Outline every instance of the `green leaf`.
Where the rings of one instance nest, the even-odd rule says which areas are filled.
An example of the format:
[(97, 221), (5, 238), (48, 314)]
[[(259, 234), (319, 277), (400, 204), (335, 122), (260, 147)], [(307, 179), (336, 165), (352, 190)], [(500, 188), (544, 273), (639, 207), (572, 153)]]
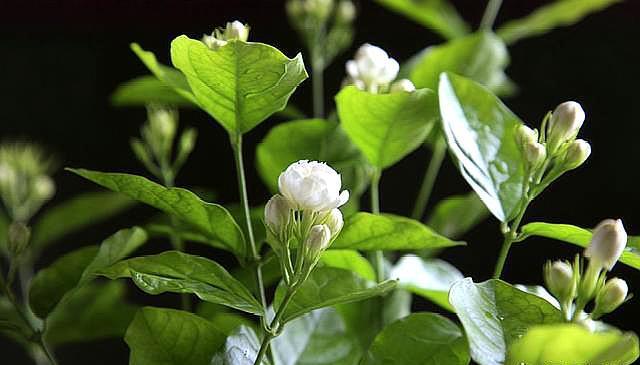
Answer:
[(231, 134), (246, 133), (275, 112), (284, 109), (291, 95), (299, 84), (308, 77), (300, 53), (293, 59), (289, 59), (274, 47), (260, 43), (249, 43), (241, 41), (232, 41), (215, 51), (208, 48), (203, 42), (191, 39), (183, 35), (173, 40), (171, 44), (171, 56), (174, 66), (183, 72), (191, 88), (197, 104), (214, 118)]
[(33, 232), (32, 247), (40, 250), (52, 243), (67, 235), (103, 221), (113, 216), (118, 214), (134, 205), (135, 201), (123, 195), (110, 192), (92, 192), (80, 194), (67, 201), (46, 210), (43, 216), (34, 225)]
[(622, 0), (557, 0), (549, 4), (542, 6), (523, 18), (508, 21), (499, 28), (497, 32), (500, 37), (508, 44), (512, 44), (522, 39), (543, 34), (557, 27), (571, 25), (577, 22), (591, 13), (598, 12)]
[(110, 338), (121, 338), (124, 334), (135, 313), (137, 308), (125, 301), (126, 289), (125, 283), (115, 282), (108, 282), (103, 284), (93, 283), (82, 287), (74, 292), (52, 311), (47, 320), (45, 337), (50, 345), (56, 346), (71, 343), (78, 343)]
[(457, 160), (458, 166), (463, 176), (494, 216), (502, 222), (508, 222), (518, 211), (523, 197), (524, 171), (525, 161), (516, 142), (515, 134), (518, 126), (522, 124), (519, 118), (508, 109), (500, 100), (484, 87), (473, 81), (453, 74), (442, 73), (439, 88), (440, 111), (447, 142), (450, 150)]
[(152, 103), (165, 104), (182, 107), (195, 107), (194, 103), (177, 92), (171, 87), (153, 75), (147, 75), (138, 77), (123, 83), (115, 90), (111, 97), (111, 102), (116, 106), (143, 106)]
[(606, 364), (625, 365), (632, 364), (639, 356), (639, 347), (637, 335), (631, 332), (623, 333), (617, 331), (597, 332), (591, 332), (580, 325), (572, 324), (558, 324), (533, 327), (520, 339), (511, 346), (506, 364), (513, 365), (528, 364), (532, 365), (555, 364)]
[(438, 203), (429, 217), (427, 225), (439, 233), (447, 237), (454, 238), (460, 237), (485, 219), (489, 213), (484, 205), (475, 192), (471, 192), (464, 195), (456, 195), (448, 197)]
[(327, 250), (322, 255), (319, 262), (324, 266), (338, 268), (352, 271), (367, 280), (375, 281), (376, 277), (374, 269), (366, 258), (356, 251), (352, 250), (340, 250), (336, 249), (334, 250)]
[(465, 243), (452, 241), (447, 238), (436, 233), (418, 221), (405, 217), (388, 214), (377, 215), (364, 212), (359, 212), (348, 218), (341, 233), (330, 247), (335, 249), (372, 250), (415, 250), (429, 248), (437, 248), (457, 246)]
[(406, 255), (401, 258), (392, 269), (389, 277), (398, 280), (398, 286), (410, 291), (415, 294), (423, 297), (437, 304), (443, 308), (453, 312), (454, 309), (449, 302), (448, 297), (449, 291), (453, 283), (464, 278), (461, 272), (452, 265), (445, 261), (438, 259), (423, 259), (416, 256)]
[[(591, 240), (592, 234), (590, 230), (566, 224), (558, 224), (539, 222), (533, 222), (522, 227), (521, 231), (524, 237), (531, 236), (538, 236), (555, 239), (561, 241), (574, 244), (586, 248), (589, 244)], [(619, 260), (621, 262), (640, 271), (640, 236), (629, 236), (627, 242), (626, 246)]]
[(438, 119), (438, 109), (436, 95), (432, 90), (420, 89), (410, 93), (402, 92), (383, 94), (373, 94), (350, 86), (345, 88), (336, 96), (337, 110), (343, 129), (372, 165), (380, 169), (386, 168), (394, 164), (413, 151), (422, 144)]
[(228, 250), (235, 254), (241, 261), (245, 258), (248, 252), (241, 229), (227, 210), (220, 205), (205, 202), (192, 192), (181, 188), (166, 188), (143, 177), (134, 175), (119, 173), (106, 173), (81, 169), (68, 169), (71, 171), (108, 189), (122, 193), (132, 198), (175, 216), (197, 229), (208, 238), (212, 246)]
[(378, 3), (422, 25), (435, 31), (443, 37), (448, 39), (460, 37), (469, 31), (469, 27), (464, 20), (459, 14), (453, 5), (446, 0), (377, 0)]
[[(309, 277), (299, 288), (286, 309), (282, 319), (285, 323), (315, 309), (345, 303), (358, 301), (385, 294), (396, 286), (396, 281), (388, 280), (378, 284), (363, 278), (351, 271), (328, 267), (321, 267), (314, 270)], [(286, 289), (281, 284), (276, 291), (274, 302), (274, 307), (278, 307), (282, 300)]]
[(535, 295), (524, 292), (500, 280), (493, 279), (476, 285), (469, 277), (453, 284), (450, 291), (449, 299), (465, 329), (470, 345), (471, 357), (481, 365), (499, 365), (504, 363), (508, 347), (516, 340), (525, 334), (528, 329), (534, 325), (559, 323), (563, 321), (561, 312), (545, 300)]
[(0, 213), (0, 253), (2, 253), (6, 252), (6, 248), (7, 242), (6, 244), (8, 228), (9, 224), (10, 224), (9, 219), (1, 210)]
[(125, 340), (131, 351), (129, 365), (209, 365), (215, 353), (224, 344), (224, 335), (216, 330), (214, 326), (206, 320), (190, 313), (178, 310), (146, 307), (139, 310), (125, 335)]
[(205, 258), (176, 251), (166, 251), (160, 254), (129, 259), (119, 262), (98, 272), (98, 273), (111, 279), (126, 278), (131, 278), (136, 285), (146, 293), (155, 295), (167, 292), (196, 294), (202, 300), (225, 305), (239, 310), (258, 315), (263, 315), (260, 305), (245, 286), (233, 277), (221, 266), (215, 262)]
[(509, 61), (508, 51), (502, 40), (492, 33), (488, 32), (479, 32), (428, 49), (412, 69), (410, 76), (416, 87), (437, 90), (439, 79), (441, 72), (450, 72), (464, 76), (484, 85), (493, 91), (506, 77), (503, 72)]
[(292, 321), (285, 326), (282, 334), (274, 339), (271, 346), (275, 365), (301, 365), (305, 364), (328, 365), (355, 365), (359, 364), (362, 353), (357, 337), (348, 331), (343, 320), (334, 308), (323, 308), (308, 313)]
[(457, 325), (446, 318), (434, 313), (416, 313), (386, 326), (376, 337), (363, 363), (365, 365), (383, 364), (388, 365), (404, 365), (408, 364), (435, 365), (445, 364), (450, 365), (466, 365), (470, 361), (467, 341), (461, 330)]
[(32, 331), (29, 327), (25, 325), (24, 321), (16, 311), (14, 305), (4, 296), (0, 296), (0, 338), (5, 338), (13, 341), (27, 349), (31, 346), (31, 342), (27, 340)]
[(208, 320), (222, 333), (229, 337), (236, 329), (242, 325), (250, 327), (255, 327), (254, 323), (244, 316), (237, 312), (233, 311), (229, 308), (221, 305), (208, 302), (200, 302), (197, 307), (196, 314)]

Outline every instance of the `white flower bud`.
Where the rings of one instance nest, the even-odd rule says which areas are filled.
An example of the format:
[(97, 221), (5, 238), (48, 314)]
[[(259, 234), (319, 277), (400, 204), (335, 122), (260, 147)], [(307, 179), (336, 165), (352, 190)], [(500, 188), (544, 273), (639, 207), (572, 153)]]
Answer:
[(526, 145), (528, 143), (533, 143), (538, 142), (538, 134), (537, 130), (532, 129), (523, 124), (519, 125), (516, 131), (516, 140), (519, 145), (522, 146)]
[(226, 29), (224, 35), (226, 40), (236, 40), (247, 41), (249, 34), (249, 27), (241, 22), (237, 20), (226, 23)]
[(278, 235), (288, 224), (290, 220), (290, 216), (291, 206), (285, 197), (279, 194), (276, 194), (269, 200), (265, 206), (265, 222), (270, 229)]
[(334, 0), (305, 0), (303, 4), (305, 12), (321, 21), (325, 21), (328, 17), (332, 9), (334, 4)]
[(301, 160), (290, 165), (285, 171), (280, 174), (278, 181), (280, 193), (287, 198), (293, 209), (300, 210), (320, 212), (325, 212), (341, 206), (347, 202), (349, 198), (349, 194), (347, 190), (340, 191), (341, 187), (341, 178), (339, 174), (326, 164), (315, 161)]
[(396, 78), (399, 71), (399, 65), (397, 61), (389, 57), (385, 51), (378, 47), (368, 44), (364, 44), (358, 50), (354, 58), (346, 63), (346, 72), (355, 85), (359, 85), (358, 80), (364, 85), (363, 89), (371, 92), (376, 93), (385, 88)]
[(546, 150), (545, 146), (537, 142), (529, 142), (523, 146), (524, 155), (529, 165), (532, 169), (538, 168), (544, 161), (546, 157)]
[(158, 138), (162, 138), (164, 140), (171, 140), (174, 138), (177, 127), (176, 115), (173, 110), (163, 108), (151, 107), (149, 110), (149, 121), (152, 133)]
[(328, 226), (324, 224), (316, 225), (312, 227), (308, 236), (306, 240), (305, 245), (307, 246), (309, 255), (312, 260), (318, 257), (318, 255), (326, 249), (329, 245), (331, 241), (331, 232)]
[(14, 169), (10, 166), (7, 164), (0, 164), (0, 187), (3, 186), (10, 186), (14, 184), (16, 180), (16, 173)]
[(546, 285), (550, 292), (561, 302), (566, 302), (572, 300), (576, 292), (577, 286), (577, 281), (574, 280), (573, 275), (573, 268), (569, 263), (562, 261), (555, 261), (553, 262), (547, 262), (544, 267), (544, 277)]
[(617, 278), (613, 278), (608, 280), (598, 293), (595, 300), (595, 307), (594, 312), (605, 314), (613, 311), (618, 307), (626, 300), (628, 292), (628, 284), (622, 279)]
[(567, 149), (564, 159), (563, 163), (566, 169), (573, 169), (578, 167), (584, 163), (591, 154), (591, 148), (590, 144), (586, 141), (581, 139), (577, 139), (571, 143)]
[(343, 216), (340, 210), (334, 207), (326, 216), (324, 224), (328, 226), (331, 232), (332, 239), (334, 239), (339, 233), (343, 227), (344, 223)]
[(356, 8), (352, 1), (348, 0), (343, 0), (338, 3), (336, 13), (336, 22), (348, 23), (352, 22), (356, 16)]
[(592, 238), (590, 244), (584, 252), (584, 256), (589, 258), (592, 265), (597, 265), (610, 271), (618, 260), (626, 245), (627, 239), (627, 234), (620, 219), (615, 220), (611, 219), (605, 219), (594, 229)]
[(224, 40), (218, 39), (213, 35), (204, 35), (201, 41), (211, 49), (213, 50), (217, 50), (222, 47), (226, 45), (228, 42)]
[(45, 175), (41, 175), (36, 177), (33, 182), (33, 191), (35, 196), (40, 200), (48, 200), (54, 195), (55, 191), (55, 186), (51, 178)]
[(552, 114), (547, 129), (547, 141), (549, 149), (552, 153), (556, 151), (559, 146), (568, 141), (575, 138), (585, 119), (585, 113), (580, 104), (573, 101), (569, 101), (558, 105)]
[(415, 86), (411, 80), (407, 79), (401, 79), (396, 81), (392, 84), (390, 88), (390, 92), (412, 92), (416, 90)]

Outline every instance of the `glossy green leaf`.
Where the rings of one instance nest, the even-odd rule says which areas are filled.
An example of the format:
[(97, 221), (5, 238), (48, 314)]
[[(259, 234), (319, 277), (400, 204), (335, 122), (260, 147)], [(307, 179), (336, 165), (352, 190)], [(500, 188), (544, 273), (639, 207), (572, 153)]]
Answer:
[(413, 151), (423, 143), (427, 135), (435, 125), (439, 117), (438, 113), (437, 98), (433, 91), (425, 89), (420, 89), (410, 93), (402, 92), (383, 94), (373, 94), (351, 86), (343, 89), (336, 97), (337, 109), (342, 128), (371, 164), (377, 168), (384, 169), (394, 164)]
[(291, 60), (274, 47), (260, 43), (250, 43), (239, 41), (232, 41), (215, 51), (208, 48), (203, 42), (182, 35), (173, 40), (171, 46), (172, 64), (184, 73), (198, 105), (213, 117), (231, 134), (247, 132), (271, 115), (285, 107), (289, 98), (299, 84), (308, 77), (300, 54)]
[(146, 307), (139, 310), (126, 332), (125, 340), (131, 351), (129, 365), (209, 365), (215, 353), (224, 344), (224, 335), (215, 329), (213, 325), (206, 320), (187, 312), (170, 309)]
[(621, 2), (621, 0), (558, 0), (542, 6), (523, 18), (508, 21), (499, 28), (497, 32), (500, 37), (508, 44), (512, 44), (522, 39), (540, 35), (550, 31), (558, 27), (571, 25), (590, 14), (604, 9), (616, 3)]
[[(592, 234), (590, 230), (566, 224), (558, 224), (539, 222), (535, 222), (524, 225), (520, 230), (525, 237), (530, 236), (538, 236), (555, 239), (561, 241), (574, 244), (586, 248), (589, 244), (591, 240)], [(621, 262), (636, 269), (640, 270), (640, 236), (629, 236), (626, 246), (619, 260)]]
[(125, 283), (115, 282), (108, 282), (103, 284), (93, 283), (82, 287), (74, 292), (52, 311), (47, 320), (47, 325), (45, 337), (50, 345), (54, 346), (71, 343), (78, 343), (110, 338), (121, 338), (124, 334), (135, 313), (137, 308), (125, 301), (126, 289)]
[(563, 321), (561, 312), (545, 300), (535, 295), (524, 292), (500, 280), (494, 279), (477, 284), (469, 278), (455, 282), (451, 288), (449, 296), (450, 303), (454, 308), (466, 332), (470, 345), (471, 357), (481, 365), (500, 365), (504, 363), (508, 347), (516, 340), (525, 334), (530, 327), (540, 324), (548, 324), (559, 323)]
[(447, 237), (454, 238), (460, 237), (485, 219), (490, 214), (476, 193), (472, 192), (464, 195), (456, 195), (448, 197), (438, 203), (429, 217), (427, 225), (437, 232)]
[(160, 254), (129, 259), (117, 263), (98, 272), (98, 273), (111, 279), (130, 278), (140, 289), (149, 294), (157, 295), (165, 292), (184, 293), (193, 293), (203, 300), (228, 306), (239, 310), (258, 315), (262, 315), (262, 310), (260, 305), (245, 286), (233, 277), (221, 266), (215, 262), (205, 258), (176, 251), (166, 251)]
[(111, 102), (117, 106), (144, 106), (151, 103), (163, 104), (168, 105), (184, 107), (195, 107), (194, 103), (177, 92), (171, 87), (153, 75), (147, 75), (138, 77), (121, 84), (114, 92), (111, 97)]
[(639, 344), (637, 335), (631, 332), (623, 333), (617, 331), (597, 332), (591, 332), (580, 325), (572, 324), (559, 324), (533, 327), (520, 339), (511, 346), (508, 359), (505, 365), (518, 365), (522, 364), (533, 365), (556, 364), (606, 364), (625, 365), (632, 364), (639, 357)]
[(404, 365), (408, 364), (435, 365), (445, 364), (450, 365), (466, 365), (470, 361), (467, 341), (461, 329), (454, 323), (446, 318), (434, 313), (416, 313), (386, 326), (376, 337), (363, 364), (368, 365), (380, 364), (389, 365)]
[(515, 134), (517, 127), (523, 123), (492, 93), (476, 82), (454, 74), (444, 73), (441, 77), (439, 87), (440, 110), (446, 139), (450, 150), (457, 160), (458, 166), (467, 183), (471, 186), (493, 215), (502, 222), (508, 221), (517, 213), (523, 196), (524, 172), (525, 161), (516, 142)]
[(364, 212), (359, 212), (350, 217), (346, 221), (343, 229), (330, 248), (339, 249), (366, 250), (416, 250), (428, 248), (439, 248), (463, 245), (463, 242), (452, 241), (445, 237), (438, 234), (418, 221), (405, 217), (388, 214), (377, 215)]
[(94, 224), (97, 224), (111, 217), (120, 213), (134, 205), (135, 201), (123, 195), (110, 192), (96, 192), (84, 193), (76, 196), (67, 201), (46, 210), (42, 216), (34, 225), (33, 230), (32, 247), (40, 250), (52, 243), (69, 234), (80, 230)]
[[(309, 277), (300, 287), (287, 307), (283, 316), (283, 321), (287, 322), (306, 313), (316, 309), (339, 304), (358, 301), (385, 294), (396, 286), (396, 281), (390, 280), (378, 284), (363, 278), (351, 271), (328, 267), (321, 267), (314, 270)], [(284, 295), (285, 289), (281, 284), (276, 291), (274, 304), (277, 309)]]
[(122, 193), (132, 198), (161, 210), (168, 214), (173, 215), (197, 229), (208, 238), (210, 243), (217, 248), (223, 248), (232, 252), (241, 260), (245, 258), (248, 252), (241, 229), (227, 210), (220, 205), (205, 202), (192, 192), (181, 188), (166, 188), (143, 177), (134, 175), (119, 173), (106, 173), (81, 169), (69, 169), (73, 172), (104, 187), (114, 191)]
[(355, 250), (342, 250), (336, 249), (334, 250), (328, 250), (323, 253), (320, 259), (321, 265), (353, 271), (363, 278), (372, 281), (376, 280), (375, 271), (368, 260)]
[(328, 365), (355, 365), (359, 364), (362, 353), (357, 337), (348, 331), (342, 318), (334, 308), (323, 308), (308, 313), (292, 321), (286, 325), (281, 335), (274, 339), (271, 346), (275, 365), (301, 365), (305, 364)]
[(432, 29), (445, 38), (449, 39), (459, 37), (468, 32), (469, 27), (464, 20), (459, 14), (453, 5), (446, 0), (377, 0), (377, 2), (398, 13), (428, 28)]
[(449, 302), (448, 297), (449, 291), (453, 283), (464, 278), (461, 272), (452, 265), (445, 261), (438, 259), (423, 259), (416, 256), (406, 255), (401, 258), (393, 267), (389, 275), (390, 278), (398, 280), (398, 286), (427, 299), (450, 311), (455, 311)]
[(509, 61), (508, 51), (502, 40), (492, 33), (488, 32), (479, 32), (436, 46), (430, 47), (412, 68), (410, 78), (417, 87), (437, 90), (440, 74), (444, 72), (450, 72), (464, 76), (484, 85), (493, 91), (506, 77), (503, 72)]

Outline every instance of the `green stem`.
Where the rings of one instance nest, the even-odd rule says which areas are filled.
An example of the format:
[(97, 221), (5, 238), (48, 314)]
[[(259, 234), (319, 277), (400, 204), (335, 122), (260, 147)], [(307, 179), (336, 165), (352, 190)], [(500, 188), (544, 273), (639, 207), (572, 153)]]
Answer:
[(489, 31), (493, 28), (494, 23), (500, 8), (502, 4), (502, 0), (489, 0), (489, 1), (483, 15), (480, 26), (480, 29), (484, 30)]
[(324, 118), (324, 84), (323, 67), (321, 60), (317, 59), (318, 57), (317, 55), (312, 63), (312, 82), (313, 100), (313, 104), (314, 118)]
[(427, 169), (424, 176), (412, 213), (412, 219), (420, 220), (423, 217), (438, 174), (444, 159), (446, 151), (446, 143), (442, 140), (438, 140), (435, 146)]
[(501, 275), (511, 246), (513, 242), (517, 239), (519, 226), (523, 218), (527, 208), (531, 201), (531, 198), (526, 198), (526, 201), (518, 215), (514, 220), (508, 231), (504, 235), (504, 239), (501, 250), (499, 254), (498, 260), (495, 267), (493, 278), (495, 279), (499, 279)]
[[(371, 209), (372, 213), (376, 214), (380, 214), (379, 191), (379, 183), (381, 176), (381, 171), (375, 171), (372, 177), (370, 189)], [(382, 250), (377, 250), (373, 252), (374, 266), (376, 271), (377, 279), (380, 282), (384, 281), (385, 277), (384, 268), (384, 254)]]
[[(249, 238), (251, 253), (254, 262), (259, 262), (260, 258), (256, 245), (251, 220), (246, 181), (243, 159), (242, 146), (242, 134), (238, 133), (232, 140), (232, 144), (234, 152), (237, 176), (238, 186), (240, 193), (241, 205), (242, 205), (246, 227)], [(266, 312), (267, 305), (261, 267), (261, 265), (256, 265), (256, 277), (259, 294), (263, 310)]]

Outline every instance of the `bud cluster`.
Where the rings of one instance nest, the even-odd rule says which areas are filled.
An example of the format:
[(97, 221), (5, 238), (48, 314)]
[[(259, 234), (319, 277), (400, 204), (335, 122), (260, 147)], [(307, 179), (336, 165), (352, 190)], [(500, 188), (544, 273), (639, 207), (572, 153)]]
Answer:
[(178, 125), (178, 114), (176, 110), (166, 107), (158, 105), (149, 105), (147, 108), (147, 121), (141, 128), (140, 133), (142, 138), (133, 138), (131, 141), (131, 147), (137, 157), (149, 171), (168, 185), (172, 185), (175, 175), (182, 166), (194, 148), (197, 135), (195, 130), (191, 128), (185, 130), (180, 136), (177, 145), (177, 151), (175, 157), (172, 162), (173, 154), (173, 150), (177, 133)]
[(250, 27), (237, 20), (231, 22), (227, 22), (224, 28), (221, 27), (216, 29), (209, 35), (204, 35), (201, 41), (214, 51), (225, 45), (232, 40), (238, 40), (246, 42), (248, 39)]
[[(584, 269), (583, 259), (577, 256), (572, 264), (564, 261), (547, 262), (544, 267), (544, 277), (546, 286), (549, 291), (559, 302), (562, 310), (568, 320), (587, 324), (592, 320), (596, 320), (602, 316), (613, 311), (629, 299), (627, 282), (618, 278), (606, 279), (606, 273), (611, 270), (621, 255), (626, 245), (627, 235), (620, 220), (605, 219), (594, 230), (590, 244), (585, 250), (583, 256), (589, 259), (588, 266)], [(586, 305), (593, 300), (594, 303), (593, 309), (590, 314), (584, 312)]]
[(317, 263), (323, 251), (327, 249), (343, 228), (343, 216), (338, 208), (347, 202), (349, 195), (346, 190), (341, 191), (341, 177), (337, 172), (324, 163), (313, 161), (301, 160), (290, 165), (279, 177), (279, 194), (274, 195), (266, 204), (264, 221), (268, 234), (268, 242), (279, 256), (285, 281), (290, 286), (305, 280)]
[(346, 85), (354, 85), (359, 89), (373, 93), (400, 92), (412, 92), (416, 89), (413, 83), (407, 79), (400, 79), (394, 82), (399, 72), (399, 63), (388, 55), (384, 50), (376, 46), (366, 43), (361, 46), (357, 51), (353, 60), (347, 61), (346, 66), (347, 77), (344, 83)]

